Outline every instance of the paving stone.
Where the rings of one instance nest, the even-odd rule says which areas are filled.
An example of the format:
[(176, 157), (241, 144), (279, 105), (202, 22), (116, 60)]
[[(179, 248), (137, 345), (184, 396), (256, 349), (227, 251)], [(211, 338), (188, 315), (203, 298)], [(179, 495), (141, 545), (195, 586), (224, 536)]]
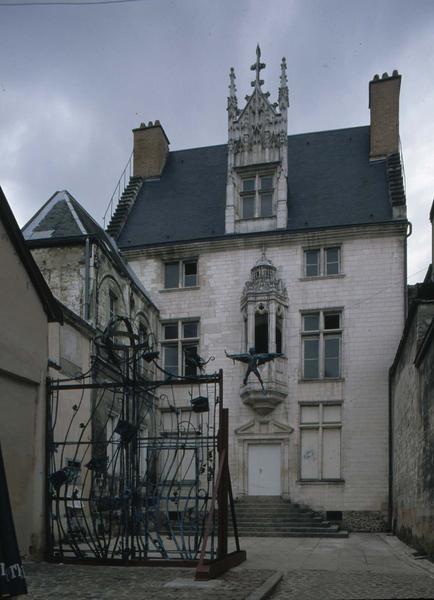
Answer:
[(274, 600), (310, 600), (317, 598), (324, 600), (351, 599), (363, 600), (380, 599), (432, 599), (434, 595), (434, 579), (427, 575), (404, 575), (387, 573), (367, 572), (359, 573), (355, 572), (343, 573), (332, 571), (298, 571), (288, 571), (270, 598)]
[[(242, 600), (262, 585), (275, 571), (261, 570), (238, 569), (227, 572), (215, 582), (210, 582), (205, 591), (203, 585), (194, 585), (194, 570), (190, 569), (150, 567), (129, 567), (81, 565), (63, 565), (44, 563), (25, 563), (25, 570), (29, 591), (28, 600), (110, 600), (203, 600), (204, 596), (209, 600)], [(177, 581), (178, 585), (167, 587)]]

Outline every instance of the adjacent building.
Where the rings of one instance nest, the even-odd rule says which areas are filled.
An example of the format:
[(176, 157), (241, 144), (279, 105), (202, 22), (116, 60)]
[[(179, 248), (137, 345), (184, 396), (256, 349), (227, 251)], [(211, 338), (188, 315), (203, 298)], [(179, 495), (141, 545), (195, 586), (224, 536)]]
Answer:
[[(403, 334), (390, 373), (390, 411), (391, 455), (390, 485), (391, 523), (393, 531), (406, 542), (416, 547), (422, 552), (434, 557), (434, 277), (431, 263), (424, 281), (412, 287), (410, 306)], [(434, 226), (434, 203), (430, 215), (431, 222)]]

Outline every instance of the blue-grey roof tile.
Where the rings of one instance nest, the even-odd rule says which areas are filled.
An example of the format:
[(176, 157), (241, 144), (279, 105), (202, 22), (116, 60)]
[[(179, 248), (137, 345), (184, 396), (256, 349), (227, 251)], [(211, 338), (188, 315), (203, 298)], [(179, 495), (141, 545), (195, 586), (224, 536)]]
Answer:
[[(387, 221), (392, 219), (392, 211), (388, 195), (385, 162), (369, 163), (369, 126), (288, 136), (288, 230), (297, 230)], [(163, 174), (159, 180), (145, 181), (118, 239), (118, 245), (124, 248), (224, 236), (227, 163), (227, 145), (215, 146), (170, 152)]]

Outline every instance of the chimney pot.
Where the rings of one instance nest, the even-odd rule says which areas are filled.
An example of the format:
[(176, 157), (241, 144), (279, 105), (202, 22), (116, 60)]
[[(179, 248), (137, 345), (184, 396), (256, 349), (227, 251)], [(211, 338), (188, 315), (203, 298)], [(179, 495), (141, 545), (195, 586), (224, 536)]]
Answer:
[(374, 81), (376, 81), (380, 79), (379, 75), (377, 74), (375, 74), (373, 78)]
[(394, 77), (398, 77), (399, 75), (398, 71), (399, 70), (395, 69), (394, 68), (392, 76)]
[(382, 76), (382, 79), (388, 79), (389, 77), (388, 73), (386, 72), (384, 72)]

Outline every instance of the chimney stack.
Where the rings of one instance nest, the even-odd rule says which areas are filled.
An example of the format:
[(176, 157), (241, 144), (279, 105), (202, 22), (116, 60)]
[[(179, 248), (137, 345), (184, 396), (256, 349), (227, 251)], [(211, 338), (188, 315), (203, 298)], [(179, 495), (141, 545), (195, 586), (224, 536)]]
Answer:
[(373, 160), (383, 159), (392, 154), (399, 153), (399, 98), (401, 81), (401, 77), (395, 69), (390, 77), (386, 71), (382, 76), (374, 75), (373, 80), (369, 84), (370, 131), (370, 159)]
[(133, 130), (134, 142), (133, 176), (148, 178), (159, 177), (163, 171), (169, 152), (169, 141), (159, 121), (157, 119), (155, 123), (149, 122), (148, 125), (141, 123), (140, 127)]

